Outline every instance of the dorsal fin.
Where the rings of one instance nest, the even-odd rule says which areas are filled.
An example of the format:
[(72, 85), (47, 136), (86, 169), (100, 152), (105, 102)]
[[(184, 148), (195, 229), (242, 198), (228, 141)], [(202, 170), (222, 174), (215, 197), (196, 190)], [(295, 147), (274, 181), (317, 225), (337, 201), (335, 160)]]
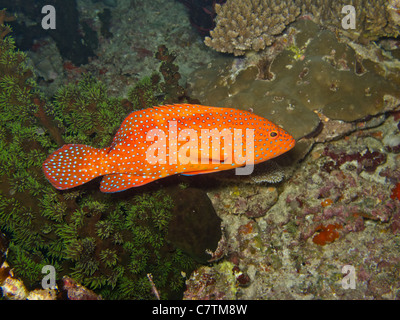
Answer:
[[(207, 113), (224, 112), (226, 108), (213, 107), (191, 104), (174, 104), (170, 105), (162, 105), (136, 111), (130, 113), (120, 126), (114, 138), (110, 150), (117, 144), (124, 142), (128, 138), (136, 134), (135, 130), (144, 130), (144, 128), (140, 128), (139, 126), (146, 123), (146, 120), (151, 120), (155, 121), (160, 120), (166, 121), (176, 119), (183, 119), (201, 114), (207, 117)], [(142, 139), (143, 133), (140, 134)]]

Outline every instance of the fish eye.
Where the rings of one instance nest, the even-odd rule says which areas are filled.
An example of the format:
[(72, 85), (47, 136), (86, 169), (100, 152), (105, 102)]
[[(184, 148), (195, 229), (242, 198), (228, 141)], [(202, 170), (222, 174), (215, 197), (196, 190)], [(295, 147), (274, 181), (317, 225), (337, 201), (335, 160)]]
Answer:
[(277, 137), (278, 135), (279, 134), (275, 131), (271, 131), (273, 132), (270, 132), (270, 137), (273, 138)]

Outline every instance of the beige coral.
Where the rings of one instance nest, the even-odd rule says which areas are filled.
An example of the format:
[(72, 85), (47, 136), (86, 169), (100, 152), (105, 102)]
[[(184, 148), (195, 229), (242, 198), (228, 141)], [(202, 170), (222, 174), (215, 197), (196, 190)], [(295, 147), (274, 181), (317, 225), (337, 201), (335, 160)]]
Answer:
[(295, 0), (301, 3), (302, 13), (312, 15), (314, 21), (322, 25), (335, 27), (340, 31), (344, 31), (341, 26), (341, 21), (344, 16), (341, 9), (346, 5), (351, 5), (355, 8), (356, 18), (356, 28), (353, 30), (348, 30), (344, 33), (353, 38), (362, 38), (371, 40), (375, 40), (381, 37), (396, 37), (400, 34), (399, 21), (399, 0), (377, 0), (373, 1), (365, 0)]
[(233, 53), (235, 55), (243, 55), (247, 50), (258, 51), (272, 44), (276, 35), (280, 34), (291, 21), (292, 23), (300, 13), (300, 9), (295, 5), (293, 1), (287, 0), (280, 1), (278, 0), (229, 0), (223, 5), (216, 5), (215, 9), (217, 14), (216, 28), (210, 32), (211, 37), (206, 37), (205, 44), (221, 52)]
[[(205, 44), (220, 52), (232, 53), (236, 55), (242, 55), (249, 51), (259, 51), (272, 44), (276, 36), (282, 33), (288, 24), (292, 23), (300, 14), (310, 16), (314, 22), (324, 26), (330, 26), (354, 39), (376, 40), (382, 37), (396, 37), (400, 35), (400, 0), (377, 0), (373, 1), (365, 0), (228, 0), (224, 5), (216, 5), (215, 9), (217, 14), (215, 29), (210, 32), (210, 37), (205, 37)], [(341, 9), (346, 5), (354, 5), (356, 16), (356, 29), (343, 29), (341, 22), (345, 15)]]

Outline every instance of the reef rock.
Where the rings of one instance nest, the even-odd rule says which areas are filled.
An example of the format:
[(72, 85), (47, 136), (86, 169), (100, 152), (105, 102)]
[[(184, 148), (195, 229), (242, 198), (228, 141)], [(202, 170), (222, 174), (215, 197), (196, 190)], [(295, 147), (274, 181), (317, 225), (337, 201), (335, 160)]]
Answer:
[(222, 59), (193, 74), (191, 80), (191, 96), (198, 99), (204, 104), (253, 110), (255, 114), (262, 116), (280, 125), (297, 139), (311, 133), (318, 127), (321, 118), (320, 113), (331, 119), (349, 122), (394, 109), (399, 105), (400, 92), (399, 63), (377, 47), (359, 52), (350, 45), (338, 41), (334, 33), (328, 30), (320, 30), (316, 24), (309, 20), (302, 20), (294, 23), (294, 29), (289, 30), (287, 35), (281, 42), (282, 50), (266, 53), (260, 56), (233, 60)]

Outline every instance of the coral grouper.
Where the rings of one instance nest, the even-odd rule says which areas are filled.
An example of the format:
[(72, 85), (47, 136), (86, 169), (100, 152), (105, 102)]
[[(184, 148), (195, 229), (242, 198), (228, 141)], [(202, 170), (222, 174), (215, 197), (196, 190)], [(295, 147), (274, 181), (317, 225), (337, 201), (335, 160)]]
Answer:
[[(77, 144), (66, 144), (49, 156), (43, 164), (44, 173), (53, 186), (59, 189), (67, 189), (81, 185), (99, 176), (104, 176), (99, 187), (104, 192), (115, 192), (142, 185), (167, 176), (180, 173), (190, 175), (207, 173), (236, 168), (238, 174), (248, 174), (252, 172), (252, 165), (271, 159), (291, 149), (295, 144), (294, 138), (278, 126), (268, 120), (249, 112), (233, 109), (184, 104), (155, 107), (133, 112), (125, 119), (115, 136), (110, 148), (100, 149), (89, 146)], [(238, 169), (245, 169), (250, 168), (239, 173)]]

